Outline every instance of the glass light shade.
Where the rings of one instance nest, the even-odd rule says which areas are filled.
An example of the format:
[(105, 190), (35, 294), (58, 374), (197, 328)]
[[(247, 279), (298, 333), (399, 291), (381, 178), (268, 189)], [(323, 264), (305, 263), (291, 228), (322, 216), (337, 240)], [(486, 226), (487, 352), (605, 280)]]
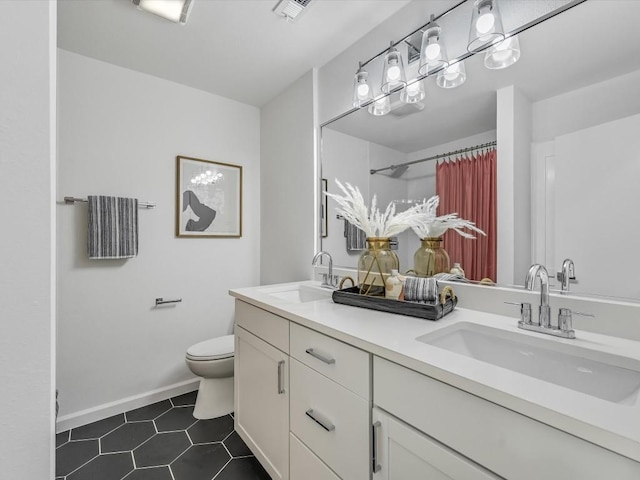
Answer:
[(425, 89), (422, 80), (415, 79), (408, 82), (406, 87), (401, 93), (400, 98), (402, 102), (409, 104), (417, 103), (425, 98)]
[(463, 84), (466, 80), (466, 70), (464, 61), (459, 61), (450, 65), (438, 73), (436, 80), (437, 85), (442, 88), (454, 88)]
[(439, 68), (448, 66), (448, 59), (446, 49), (441, 37), (441, 27), (434, 22), (431, 22), (423, 34), (420, 55), (420, 61), (418, 71), (420, 75), (430, 74)]
[(516, 35), (507, 38), (498, 43), (487, 50), (484, 61), (485, 67), (489, 69), (503, 69), (512, 65), (518, 61), (521, 53), (518, 37)]
[(392, 42), (389, 50), (385, 57), (383, 71), (381, 89), (383, 93), (388, 93), (397, 88), (406, 85), (406, 79), (402, 56), (395, 47), (394, 47)]
[(391, 108), (390, 100), (389, 96), (385, 96), (376, 100), (368, 106), (368, 112), (372, 115), (377, 116), (381, 116), (385, 115), (390, 112)]
[(467, 50), (472, 53), (476, 53), (486, 48), (490, 45), (498, 42), (505, 38), (501, 17), (499, 12), (497, 0), (474, 0), (470, 30)]
[(363, 69), (361, 63), (360, 66), (354, 77), (353, 96), (352, 104), (355, 108), (359, 108), (369, 101), (373, 100), (373, 93), (368, 81), (368, 72)]

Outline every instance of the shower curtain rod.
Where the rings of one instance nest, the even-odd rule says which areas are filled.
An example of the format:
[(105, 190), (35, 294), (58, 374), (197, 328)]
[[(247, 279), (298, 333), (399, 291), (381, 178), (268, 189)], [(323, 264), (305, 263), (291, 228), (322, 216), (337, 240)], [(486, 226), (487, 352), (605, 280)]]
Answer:
[(497, 142), (495, 141), (485, 143), (474, 146), (452, 151), (446, 153), (440, 154), (425, 158), (402, 163), (397, 165), (390, 165), (390, 166), (378, 169), (371, 169), (370, 172), (372, 175), (382, 171), (391, 170), (395, 170), (400, 168), (404, 168), (415, 164), (438, 159), (448, 157), (452, 155), (456, 155), (493, 146), (496, 146)]

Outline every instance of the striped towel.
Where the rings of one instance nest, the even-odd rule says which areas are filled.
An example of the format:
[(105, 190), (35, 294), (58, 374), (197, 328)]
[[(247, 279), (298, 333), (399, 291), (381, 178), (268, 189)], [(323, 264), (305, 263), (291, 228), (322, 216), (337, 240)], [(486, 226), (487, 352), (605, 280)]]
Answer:
[(437, 300), (438, 290), (438, 283), (434, 277), (421, 277), (409, 276), (405, 278), (404, 291), (404, 297), (406, 301), (421, 302), (434, 302)]
[(104, 196), (88, 196), (88, 254), (90, 259), (115, 259), (136, 257), (138, 252), (138, 199)]
[(344, 234), (346, 238), (346, 248), (349, 252), (353, 251), (364, 250), (366, 247), (366, 235), (364, 231), (353, 225), (346, 220), (345, 221)]

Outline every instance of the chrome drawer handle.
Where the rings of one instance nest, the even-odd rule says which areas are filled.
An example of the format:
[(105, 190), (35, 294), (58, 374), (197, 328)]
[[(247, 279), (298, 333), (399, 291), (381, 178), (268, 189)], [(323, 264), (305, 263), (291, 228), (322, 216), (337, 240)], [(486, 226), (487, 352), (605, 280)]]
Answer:
[(336, 363), (335, 359), (326, 357), (316, 352), (315, 352), (313, 348), (309, 348), (305, 350), (306, 353), (323, 362), (329, 365), (334, 364)]
[(285, 362), (286, 361), (282, 360), (278, 362), (277, 372), (278, 380), (277, 390), (278, 388), (278, 394), (282, 394), (285, 393), (283, 382), (283, 371)]
[(316, 416), (317, 415), (314, 411), (313, 409), (309, 409), (304, 413), (313, 420), (319, 425), (327, 431), (329, 432), (335, 430), (335, 425), (327, 421), (321, 419)]
[(380, 471), (382, 467), (378, 462), (379, 454), (378, 444), (379, 438), (377, 434), (378, 430), (381, 426), (381, 421), (376, 421), (372, 427), (373, 433), (372, 431), (373, 448), (372, 461), (372, 465), (373, 473), (376, 473)]

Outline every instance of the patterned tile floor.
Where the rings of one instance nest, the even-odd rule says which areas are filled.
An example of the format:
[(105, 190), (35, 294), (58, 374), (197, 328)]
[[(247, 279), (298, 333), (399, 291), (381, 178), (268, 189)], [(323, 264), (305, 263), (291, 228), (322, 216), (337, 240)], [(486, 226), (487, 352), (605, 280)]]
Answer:
[(231, 415), (209, 420), (196, 420), (192, 415), (197, 392), (192, 392), (57, 434), (56, 439), (56, 480), (267, 480), (271, 479), (235, 431)]

